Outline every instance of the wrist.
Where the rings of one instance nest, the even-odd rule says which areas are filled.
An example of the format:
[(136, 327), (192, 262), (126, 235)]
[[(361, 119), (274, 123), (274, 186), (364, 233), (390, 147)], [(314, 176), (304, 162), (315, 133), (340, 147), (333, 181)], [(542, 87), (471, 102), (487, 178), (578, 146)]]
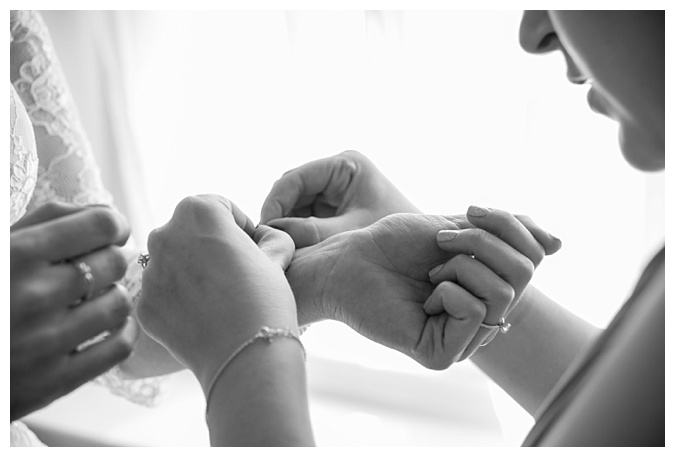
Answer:
[(204, 389), (211, 382), (219, 368), (232, 354), (236, 352), (238, 347), (248, 340), (264, 327), (289, 329), (294, 335), (299, 335), (299, 331), (295, 312), (290, 313), (284, 310), (280, 312), (265, 313), (245, 316), (228, 326), (223, 326), (218, 333), (204, 339), (202, 350), (192, 355), (190, 367)]
[[(206, 399), (208, 413), (209, 401), (217, 384), (225, 377), (236, 376), (237, 371), (251, 367), (251, 363), (259, 365), (254, 371), (259, 372), (265, 369), (268, 363), (261, 364), (262, 360), (269, 359), (270, 364), (276, 357), (294, 357), (297, 352), (302, 353), (302, 364), (306, 359), (306, 354), (304, 346), (299, 338), (298, 330), (285, 327), (273, 327), (263, 326), (243, 341), (217, 365), (216, 370), (200, 380)], [(290, 345), (284, 340), (293, 341)]]
[(335, 262), (335, 254), (336, 250), (332, 247), (335, 243), (334, 238), (341, 237), (338, 235), (317, 245), (305, 248), (297, 249), (290, 265), (286, 272), (286, 276), (296, 300), (298, 326), (304, 326), (331, 318), (329, 301), (326, 295), (328, 278)]

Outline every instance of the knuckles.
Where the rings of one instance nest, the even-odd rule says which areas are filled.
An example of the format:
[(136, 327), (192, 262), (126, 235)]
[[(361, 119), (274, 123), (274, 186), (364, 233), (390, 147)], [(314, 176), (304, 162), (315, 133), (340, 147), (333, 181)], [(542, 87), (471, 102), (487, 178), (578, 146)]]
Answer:
[[(116, 339), (113, 349), (114, 357), (118, 363), (119, 362), (129, 357), (133, 351), (135, 344), (135, 338), (128, 336), (124, 334), (120, 334), (120, 337)], [(131, 321), (128, 325), (134, 325)]]
[(507, 306), (514, 300), (516, 293), (513, 287), (505, 282), (501, 282), (494, 290), (494, 292), (496, 297), (495, 301), (506, 306)]
[(534, 275), (535, 269), (536, 268), (534, 264), (530, 259), (522, 255), (517, 258), (515, 270), (518, 275), (523, 281), (528, 282), (531, 280)]
[(115, 283), (110, 290), (106, 294), (107, 301), (106, 306), (102, 310), (102, 319), (111, 326), (118, 324), (131, 314), (132, 310), (131, 300), (127, 289), (123, 286)]
[(12, 232), (10, 236), (10, 261), (11, 265), (22, 265), (31, 259), (32, 259), (33, 248), (36, 244), (33, 236), (25, 232), (22, 231), (18, 232)]
[(219, 195), (213, 194), (204, 194), (200, 195), (189, 196), (182, 199), (177, 205), (172, 219), (188, 217), (209, 217), (220, 212), (224, 209), (231, 208), (231, 202), (227, 199)]
[(45, 281), (23, 281), (22, 285), (16, 287), (12, 287), (12, 302), (17, 301), (18, 305), (23, 312), (36, 309), (41, 310), (49, 308), (53, 297), (54, 291)]
[(88, 210), (87, 216), (90, 224), (94, 227), (97, 232), (112, 243), (125, 242), (129, 234), (129, 229), (127, 223), (121, 215), (109, 209), (102, 207), (98, 207)]
[(107, 250), (106, 254), (107, 260), (106, 265), (114, 280), (122, 279), (126, 273), (128, 266), (126, 259), (123, 253), (122, 249), (117, 246), (111, 246)]

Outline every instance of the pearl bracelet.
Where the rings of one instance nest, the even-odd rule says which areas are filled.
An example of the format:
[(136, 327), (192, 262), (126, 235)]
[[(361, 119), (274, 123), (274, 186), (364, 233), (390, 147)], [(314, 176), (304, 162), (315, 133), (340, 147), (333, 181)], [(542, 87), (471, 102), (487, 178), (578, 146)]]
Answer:
[(270, 328), (264, 325), (260, 330), (238, 347), (219, 368), (213, 377), (206, 390), (206, 414), (208, 422), (209, 401), (215, 385), (217, 381), (229, 364), (247, 347), (255, 342), (259, 339), (263, 339), (269, 344), (273, 343), (274, 338), (288, 338), (296, 340), (299, 343), (303, 353), (303, 357), (306, 361), (306, 352), (304, 346), (298, 336), (293, 333), (290, 329), (284, 328)]

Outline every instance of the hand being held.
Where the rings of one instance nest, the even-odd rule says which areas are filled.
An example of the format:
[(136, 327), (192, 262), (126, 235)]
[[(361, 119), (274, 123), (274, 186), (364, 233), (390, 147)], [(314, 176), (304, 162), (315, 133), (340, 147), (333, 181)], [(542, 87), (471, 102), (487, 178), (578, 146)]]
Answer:
[(287, 234), (263, 225), (255, 229), (250, 220), (229, 200), (213, 194), (185, 198), (179, 203), (170, 222), (152, 232), (148, 241), (150, 260), (143, 276), (143, 290), (138, 306), (138, 318), (146, 332), (170, 350), (175, 357), (193, 371), (202, 383), (208, 383), (217, 367), (239, 346), (263, 326), (298, 329), (294, 297), (284, 273), (294, 252), (293, 242)]
[[(472, 225), (466, 218), (404, 214), (396, 214), (382, 219), (369, 227), (335, 236), (317, 245), (297, 251), (288, 273), (302, 306), (300, 311), (342, 321), (366, 337), (408, 355), (426, 367), (441, 369), (467, 357), (490, 335), (479, 330), (481, 322), (494, 317), (501, 317), (529, 281), (534, 270), (533, 263), (504, 241)], [(464, 234), (453, 247), (439, 246), (436, 234), (447, 229)], [(522, 234), (516, 224), (504, 227), (503, 236), (514, 243)], [(440, 271), (430, 276), (430, 272), (440, 265)], [(540, 228), (532, 227), (534, 232), (545, 234)], [(547, 240), (542, 236), (544, 244), (556, 243)], [(543, 248), (539, 246), (538, 251), (543, 258)]]
[[(123, 278), (127, 262), (118, 247), (126, 242), (129, 232), (126, 222), (118, 213), (103, 207), (86, 207), (62, 203), (50, 203), (25, 216), (10, 228), (10, 303), (11, 405), (10, 420), (17, 419), (48, 404), (116, 365), (131, 353), (138, 329), (130, 315), (131, 307), (126, 290), (113, 282)], [(85, 348), (80, 346), (103, 332), (110, 332), (106, 339)], [(75, 266), (81, 262), (90, 268), (91, 284)]]
[(261, 212), (261, 222), (283, 230), (291, 235), (297, 247), (303, 247), (316, 244), (331, 236), (345, 231), (363, 228), (388, 215), (396, 213), (419, 213), (418, 209), (404, 197), (401, 193), (377, 168), (367, 157), (356, 151), (346, 151), (334, 156), (310, 162), (287, 172), (275, 183), (264, 203)]
[[(450, 260), (435, 267), (429, 273), (431, 282), (444, 289), (455, 289), (458, 285), (483, 303), (485, 311), (482, 322), (494, 326), (507, 317), (510, 311), (516, 306), (533, 276), (534, 272), (546, 255), (553, 254), (560, 249), (562, 242), (537, 226), (528, 216), (515, 216), (505, 211), (471, 206), (467, 212), (467, 219), (474, 227), (440, 231), (437, 235), (437, 245), (451, 256)], [(497, 329), (481, 327), (466, 349), (462, 358), (470, 357), (481, 344), (488, 344), (498, 333)], [(432, 298), (425, 306), (425, 311), (430, 314), (447, 312), (448, 299)]]

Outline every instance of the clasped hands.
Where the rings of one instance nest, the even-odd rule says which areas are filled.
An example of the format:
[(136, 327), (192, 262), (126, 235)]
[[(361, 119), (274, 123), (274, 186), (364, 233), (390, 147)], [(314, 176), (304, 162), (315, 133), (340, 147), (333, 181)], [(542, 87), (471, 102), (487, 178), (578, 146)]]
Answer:
[(211, 360), (219, 362), (263, 325), (292, 328), (326, 319), (340, 320), (370, 339), (408, 355), (426, 367), (440, 370), (468, 357), (495, 336), (496, 331), (481, 327), (481, 323), (496, 323), (517, 304), (543, 257), (560, 249), (560, 241), (526, 218), (498, 210), (472, 207), (465, 216), (423, 216), (365, 156), (352, 150), (310, 163), (290, 171), (278, 180), (264, 203), (258, 228), (231, 201), (219, 196), (188, 197), (179, 204), (170, 222), (151, 233), (148, 243), (151, 260), (143, 278), (143, 292), (138, 308), (138, 319), (148, 334), (164, 345), (205, 384), (216, 370)]

